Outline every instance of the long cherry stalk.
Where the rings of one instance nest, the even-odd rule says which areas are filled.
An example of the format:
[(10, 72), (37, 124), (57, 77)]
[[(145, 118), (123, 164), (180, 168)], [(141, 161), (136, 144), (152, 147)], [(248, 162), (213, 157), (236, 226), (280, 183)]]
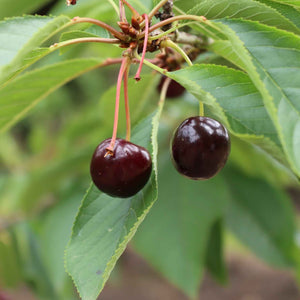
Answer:
[(101, 38), (91, 37), (87, 37), (89, 38), (83, 38), (73, 39), (51, 45), (50, 48), (53, 48), (58, 49), (66, 46), (83, 43), (90, 43), (88, 42), (95, 43), (101, 43), (116, 44), (120, 43), (120, 41), (119, 39)]
[(126, 140), (129, 141), (130, 141), (131, 135), (131, 125), (130, 114), (130, 110), (128, 94), (128, 76), (130, 67), (130, 63), (127, 64), (126, 70), (124, 74), (123, 82), (124, 86), (124, 96), (125, 104), (126, 122)]
[[(201, 22), (208, 22), (206, 18), (202, 16), (188, 15), (179, 15), (167, 19), (157, 23), (149, 28), (149, 33), (153, 32), (154, 30), (158, 29), (163, 26), (170, 24), (177, 21), (185, 20), (189, 20)], [(141, 38), (145, 36), (146, 32), (142, 32), (138, 38)]]
[(176, 21), (175, 25), (168, 30), (166, 31), (164, 31), (158, 34), (150, 36), (148, 39), (149, 41), (154, 40), (156, 40), (163, 37), (168, 35), (173, 32), (177, 30), (179, 27), (178, 23)]
[(125, 11), (124, 4), (122, 0), (119, 0), (119, 10), (120, 22), (127, 22)]
[(91, 18), (87, 18), (75, 17), (72, 19), (72, 23), (74, 24), (83, 23), (90, 23), (96, 25), (105, 29), (111, 33), (114, 36), (119, 39), (123, 41), (125, 41), (125, 37), (124, 34), (118, 31), (109, 25), (99, 20)]
[(116, 99), (115, 106), (115, 110), (114, 121), (113, 132), (110, 144), (108, 148), (107, 149), (107, 155), (113, 155), (114, 147), (117, 136), (118, 123), (119, 115), (120, 98), (120, 94), (123, 76), (126, 71), (127, 66), (130, 59), (128, 56), (124, 56), (122, 60), (121, 66), (119, 72), (117, 82)]
[(147, 14), (143, 14), (143, 15), (145, 22), (145, 31), (143, 47), (142, 55), (139, 67), (135, 76), (135, 80), (139, 81), (140, 79), (140, 75), (142, 68), (146, 53), (147, 49), (148, 38), (149, 34), (149, 19)]

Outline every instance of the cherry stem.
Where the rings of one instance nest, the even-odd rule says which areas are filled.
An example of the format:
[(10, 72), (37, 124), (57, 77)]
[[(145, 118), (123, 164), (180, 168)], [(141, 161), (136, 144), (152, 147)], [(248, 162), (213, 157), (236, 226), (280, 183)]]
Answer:
[(204, 116), (204, 105), (202, 101), (200, 101), (199, 104), (199, 116)]
[(119, 5), (120, 17), (120, 21), (123, 22), (127, 22), (125, 11), (124, 4), (122, 0), (119, 0)]
[(126, 140), (129, 141), (130, 141), (131, 133), (131, 128), (130, 111), (128, 95), (128, 75), (130, 67), (130, 66), (129, 62), (128, 65), (127, 65), (123, 80), (124, 88), (124, 97), (125, 103), (126, 121)]
[(138, 17), (139, 15), (140, 14), (136, 11), (138, 10), (136, 10), (125, 0), (121, 0), (130, 10), (134, 16), (134, 17)]
[(103, 43), (116, 44), (120, 43), (120, 40), (118, 39), (100, 38), (79, 38), (77, 39), (73, 39), (51, 45), (50, 48), (53, 48), (58, 49), (67, 46), (75, 44), (86, 43), (90, 42), (99, 43)]
[(180, 54), (185, 61), (186, 61), (189, 66), (193, 66), (193, 64), (189, 57), (188, 56), (182, 48), (177, 45), (177, 44), (170, 40), (164, 40), (166, 41), (162, 41), (161, 44), (162, 47), (169, 47), (173, 49)]
[(125, 37), (121, 32), (119, 32), (115, 29), (102, 21), (91, 18), (86, 18), (76, 17), (72, 19), (73, 24), (84, 23), (91, 23), (103, 28), (110, 32), (111, 34), (120, 40), (125, 41), (126, 38)]
[[(149, 33), (150, 33), (157, 29), (161, 27), (177, 21), (184, 20), (191, 20), (200, 22), (204, 22), (208, 20), (203, 16), (187, 15), (178, 15), (180, 16), (175, 16), (162, 21), (157, 23), (149, 28)], [(138, 38), (142, 38), (146, 33), (147, 32), (143, 32)]]
[(114, 147), (117, 135), (118, 122), (119, 114), (120, 94), (122, 82), (122, 80), (128, 64), (128, 60), (129, 58), (130, 57), (127, 56), (123, 57), (121, 65), (118, 76), (117, 85), (116, 95), (115, 110), (114, 121), (113, 132), (110, 144), (108, 148), (107, 147), (108, 154), (112, 155), (114, 150)]
[(147, 49), (148, 38), (149, 32), (149, 19), (147, 14), (143, 14), (143, 15), (145, 22), (145, 32), (143, 48), (142, 55), (139, 67), (135, 76), (135, 80), (138, 81), (140, 80), (140, 74), (142, 69), (143, 63), (144, 62)]
[(148, 39), (149, 41), (154, 40), (156, 40), (165, 36), (166, 36), (171, 33), (177, 30), (179, 27), (178, 23), (176, 23), (173, 27), (168, 30), (156, 35), (150, 36)]

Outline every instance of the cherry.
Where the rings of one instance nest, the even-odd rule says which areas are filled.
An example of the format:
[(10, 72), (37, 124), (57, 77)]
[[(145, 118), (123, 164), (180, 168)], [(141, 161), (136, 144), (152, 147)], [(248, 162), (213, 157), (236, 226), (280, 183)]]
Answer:
[(230, 139), (226, 128), (222, 124), (215, 120), (207, 117), (195, 116), (197, 117), (191, 117), (183, 121), (177, 129), (173, 137), (171, 146), (172, 150), (172, 157), (173, 163), (178, 172), (187, 177), (194, 179), (209, 179), (218, 173), (224, 166), (227, 160), (230, 150)]
[[(170, 84), (167, 90), (166, 97), (169, 98), (175, 98), (180, 96), (184, 93), (185, 89), (185, 88), (174, 80), (171, 80)], [(160, 81), (160, 82), (157, 87), (158, 92), (160, 92), (162, 88), (163, 84), (167, 77), (163, 76)]]
[(124, 198), (132, 196), (142, 189), (149, 179), (152, 169), (152, 163), (150, 154), (146, 149), (123, 139), (116, 139), (113, 154), (110, 154), (107, 150), (112, 139), (106, 139), (97, 146), (94, 153), (91, 161), (90, 170), (91, 176), (94, 183), (101, 191), (111, 196)]

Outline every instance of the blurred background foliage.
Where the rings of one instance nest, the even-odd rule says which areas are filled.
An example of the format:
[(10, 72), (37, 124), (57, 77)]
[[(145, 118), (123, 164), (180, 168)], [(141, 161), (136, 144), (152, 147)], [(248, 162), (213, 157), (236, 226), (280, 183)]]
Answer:
[[(25, 118), (10, 130), (0, 136), (0, 276), (1, 290), (13, 289), (24, 284), (28, 285), (39, 299), (73, 299), (77, 297), (71, 281), (65, 271), (63, 262), (64, 250), (70, 236), (72, 225), (82, 198), (90, 183), (89, 164), (92, 152), (100, 141), (110, 136), (112, 128), (117, 67), (105, 67), (105, 69), (95, 70), (81, 76), (51, 94), (34, 108)], [(206, 216), (208, 210), (216, 213), (225, 202), (230, 203), (226, 218), (215, 223), (213, 230), (220, 234), (221, 222), (226, 224), (226, 247), (240, 249), (232, 233), (260, 257), (272, 265), (281, 267), (291, 265), (295, 272), (300, 274), (298, 254), (282, 255), (292, 249), (285, 250), (284, 238), (291, 239), (290, 233), (299, 234), (292, 228), (294, 223), (290, 218), (293, 214), (287, 190), (300, 190), (297, 181), (289, 172), (260, 150), (236, 138), (232, 138), (232, 151), (228, 165), (216, 179), (202, 183), (201, 191), (208, 201), (197, 203), (199, 211), (189, 210), (189, 203), (180, 203), (180, 194), (169, 194), (176, 181), (181, 185), (183, 194), (197, 195), (199, 188), (172, 173), (167, 152), (171, 135), (177, 124), (186, 117), (197, 113), (197, 102), (187, 93), (179, 99), (167, 101), (161, 122), (160, 137), (160, 199), (141, 227), (132, 246), (165, 276), (188, 293), (191, 277), (179, 276), (173, 266), (163, 263), (156, 257), (169, 255), (170, 244), (164, 244), (163, 236), (179, 231), (185, 219), (189, 219), (189, 232), (194, 235), (195, 245), (188, 245), (190, 262), (181, 261), (194, 271), (196, 282), (200, 277), (198, 265), (204, 263), (220, 282), (226, 282), (226, 273), (221, 246), (211, 247), (216, 253), (208, 253), (206, 263), (197, 259), (197, 251), (205, 251), (206, 241), (200, 239), (202, 228), (198, 220)], [(28, 14), (44, 14), (94, 17), (112, 25), (118, 18), (109, 1), (81, 0), (79, 5), (67, 7), (64, 1), (38, 0), (19, 1), (13, 5), (7, 0), (0, 0), (0, 18)], [(159, 96), (155, 87), (160, 77), (144, 69), (143, 79), (138, 86), (131, 79), (129, 88), (134, 126), (146, 112), (154, 111)], [(41, 60), (34, 67), (51, 64), (66, 58), (85, 57), (120, 57), (122, 50), (114, 46), (97, 44), (72, 47), (62, 55), (56, 52)], [(249, 207), (242, 206), (228, 195), (227, 189), (237, 196), (247, 193)], [(286, 222), (282, 227), (286, 232), (274, 232), (273, 224), (277, 222), (277, 214), (286, 214)], [(152, 0), (131, 1), (139, 11), (148, 11), (152, 6)], [(202, 62), (217, 62), (221, 59), (208, 53)], [(184, 220), (178, 221), (177, 213), (173, 208), (178, 204)], [(170, 228), (160, 223), (167, 211)], [(125, 120), (121, 116), (120, 125), (120, 135), (124, 134)], [(274, 200), (284, 204), (277, 211), (277, 205), (273, 211)], [(275, 236), (268, 242), (263, 230)], [(219, 243), (218, 239), (210, 239), (209, 243)], [(174, 248), (178, 239), (174, 236)], [(216, 207), (210, 210), (206, 205)], [(153, 248), (153, 242), (160, 246)]]

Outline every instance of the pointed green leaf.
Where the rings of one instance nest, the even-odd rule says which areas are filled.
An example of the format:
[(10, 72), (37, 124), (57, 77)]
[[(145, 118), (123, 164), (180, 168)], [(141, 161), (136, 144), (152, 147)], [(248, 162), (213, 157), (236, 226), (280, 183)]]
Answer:
[(0, 84), (12, 76), (16, 73), (21, 71), (28, 63), (26, 59), (32, 56), (31, 52), (56, 33), (66, 24), (71, 21), (69, 18), (64, 16), (56, 17), (27, 16), (25, 17), (21, 17), (9, 19), (0, 22)]
[(149, 182), (144, 189), (134, 196), (129, 198), (114, 198), (102, 193), (93, 185), (89, 189), (83, 201), (75, 221), (71, 238), (67, 248), (65, 258), (67, 270), (72, 277), (75, 284), (83, 300), (95, 300), (102, 289), (117, 261), (125, 249), (127, 244), (131, 239), (135, 233), (138, 227), (149, 211), (157, 197), (157, 164), (156, 160), (157, 152), (157, 140), (158, 120), (160, 116), (162, 108), (162, 103), (155, 114), (149, 116), (136, 126), (132, 137), (132, 141), (137, 144), (146, 147), (152, 154), (153, 170), (151, 178)]
[(292, 170), (300, 177), (300, 154), (299, 150), (300, 142), (300, 107), (299, 103), (300, 97), (300, 37), (290, 33), (253, 22), (238, 20), (223, 20), (219, 26), (222, 33), (227, 35), (229, 41), (218, 41), (211, 47), (214, 51), (235, 63), (245, 70), (263, 97), (265, 106), (275, 126), (282, 145)]
[(33, 107), (42, 99), (55, 90), (67, 82), (95, 68), (100, 67), (103, 62), (103, 59), (75, 59), (52, 65), (32, 71), (13, 80), (0, 89), (0, 132), (6, 130), (18, 121)]

